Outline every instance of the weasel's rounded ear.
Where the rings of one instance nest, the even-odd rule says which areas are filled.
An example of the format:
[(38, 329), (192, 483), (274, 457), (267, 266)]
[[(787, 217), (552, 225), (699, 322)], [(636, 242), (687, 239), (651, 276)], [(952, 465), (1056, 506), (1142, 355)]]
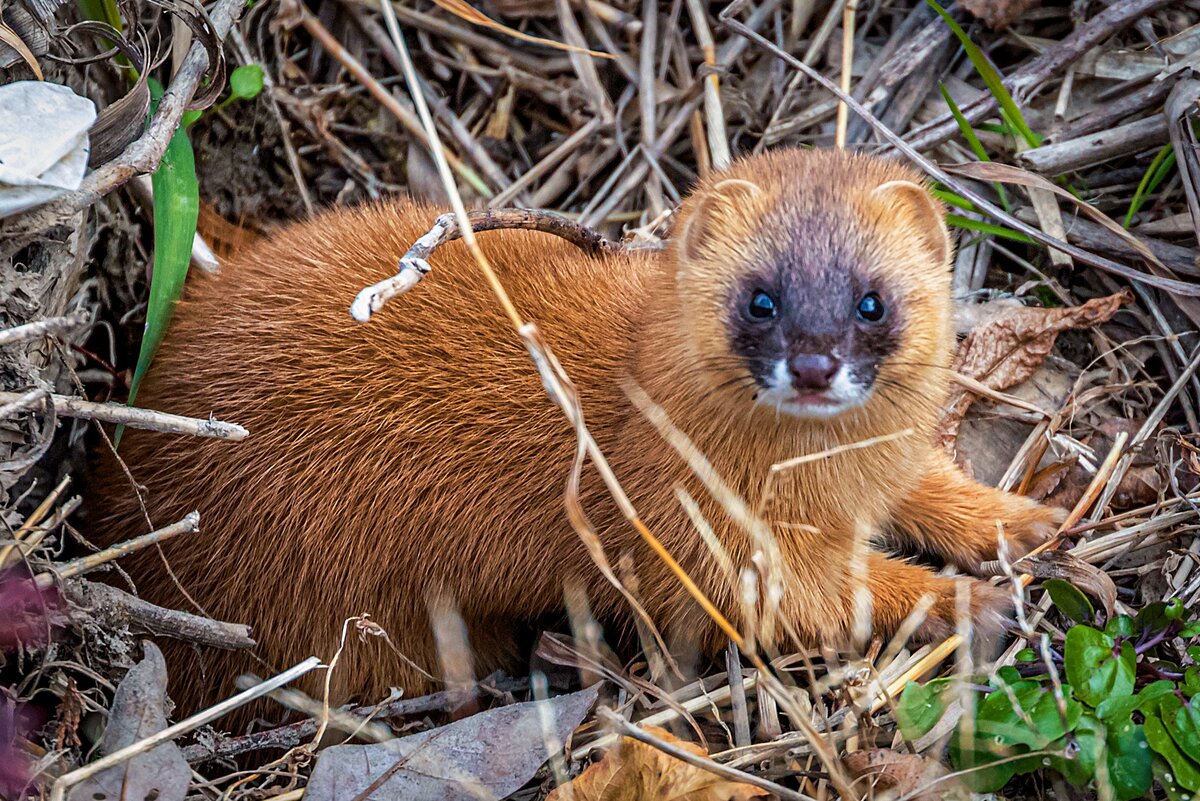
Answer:
[(948, 263), (952, 255), (952, 244), (944, 218), (944, 209), (925, 187), (910, 181), (895, 180), (884, 183), (872, 191), (871, 196), (875, 201), (901, 215), (915, 230), (922, 243), (943, 264)]
[(705, 254), (715, 240), (744, 232), (753, 217), (754, 201), (764, 194), (764, 190), (752, 182), (741, 179), (725, 179), (695, 197), (695, 204), (682, 225), (679, 236), (681, 253), (688, 258), (697, 258)]

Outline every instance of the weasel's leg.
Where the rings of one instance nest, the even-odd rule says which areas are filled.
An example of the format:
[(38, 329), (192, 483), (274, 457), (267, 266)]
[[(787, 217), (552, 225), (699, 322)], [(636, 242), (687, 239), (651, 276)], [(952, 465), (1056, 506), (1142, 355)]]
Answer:
[(956, 631), (956, 622), (961, 614), (969, 615), (974, 630), (981, 639), (988, 639), (1000, 632), (1012, 615), (1013, 596), (1007, 588), (995, 587), (985, 582), (969, 578), (952, 578), (937, 576), (929, 569), (872, 551), (867, 563), (867, 587), (871, 592), (873, 616), (873, 632), (887, 636), (894, 634), (921, 603), (931, 603), (924, 618), (910, 639), (914, 644), (942, 640)]
[(896, 535), (964, 570), (976, 572), (982, 562), (996, 559), (1001, 529), (1006, 537), (1010, 558), (1017, 558), (1048, 539), (1065, 517), (1066, 511), (1041, 505), (1029, 499), (983, 485), (969, 478), (940, 450), (932, 466), (912, 493), (902, 499), (893, 512), (892, 522)]

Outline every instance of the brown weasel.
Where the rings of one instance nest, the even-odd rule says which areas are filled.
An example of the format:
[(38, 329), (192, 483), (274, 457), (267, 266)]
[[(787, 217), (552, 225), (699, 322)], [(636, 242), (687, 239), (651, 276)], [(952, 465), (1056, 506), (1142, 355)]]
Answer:
[[(773, 526), (787, 580), (781, 615), (803, 641), (844, 642), (855, 626), (856, 566), (864, 562), (876, 633), (891, 634), (927, 594), (934, 602), (917, 636), (936, 639), (953, 631), (958, 583), (967, 581), (974, 621), (991, 628), (1010, 605), (1009, 593), (972, 579), (952, 579), (868, 548), (871, 533), (894, 535), (967, 571), (995, 557), (1001, 529), (1018, 555), (1044, 539), (1062, 514), (969, 480), (931, 441), (949, 380), (951, 349), (950, 242), (940, 208), (910, 169), (892, 162), (837, 152), (786, 150), (748, 158), (702, 181), (683, 205), (668, 249), (590, 257), (543, 233), (508, 231), (483, 234), (481, 244), (522, 314), (537, 322), (578, 389), (586, 422), (646, 523), (722, 611), (743, 626), (741, 595), (719, 568), (678, 501), (678, 486), (695, 497), (737, 569), (750, 565), (755, 546), (632, 404), (626, 391), (631, 381), (662, 406), (733, 489), (754, 506), (775, 463), (911, 428), (915, 434), (819, 458), (777, 475), (764, 516)], [(441, 210), (401, 200), (338, 211), (286, 229), (225, 265), (220, 276), (193, 278), (138, 401), (154, 409), (241, 422), (252, 434), (239, 445), (128, 431), (121, 447), (156, 526), (199, 508), (204, 533), (163, 548), (183, 586), (214, 617), (251, 623), (263, 659), (280, 669), (310, 654), (332, 655), (345, 618), (367, 611), (398, 649), (431, 674), (439, 671), (426, 605), (432, 596), (452, 598), (464, 618), (478, 673), (514, 665), (513, 624), (561, 609), (564, 581), (581, 583), (598, 618), (628, 618), (629, 606), (595, 568), (564, 510), (564, 485), (576, 449), (573, 429), (548, 399), (526, 352), (461, 242), (440, 249), (428, 279), (361, 326), (347, 312), (357, 290), (384, 277)], [(612, 561), (629, 552), (645, 607), (668, 637), (691, 637), (711, 652), (724, 642), (717, 629), (620, 515), (590, 469), (580, 497)], [(392, 685), (420, 694), (430, 683), (385, 644), (350, 645), (333, 676), (337, 697), (377, 697)], [(238, 670), (264, 671), (246, 655), (175, 649), (172, 693), (189, 708), (228, 692)], [(143, 532), (147, 523), (122, 472), (110, 465), (96, 475), (90, 506), (107, 541)], [(154, 553), (129, 566), (144, 598), (190, 609)]]

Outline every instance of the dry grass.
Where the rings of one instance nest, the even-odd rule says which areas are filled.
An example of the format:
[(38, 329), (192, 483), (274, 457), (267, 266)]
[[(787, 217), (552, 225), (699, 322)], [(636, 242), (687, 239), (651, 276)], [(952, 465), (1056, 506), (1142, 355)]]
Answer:
[[(1200, 48), (1200, 7), (1190, 1), (1122, 0), (1074, 16), (1075, 5), (1040, 5), (999, 33), (953, 11), (1001, 74), (1030, 128), (1045, 139), (1036, 147), (1002, 130), (997, 101), (944, 22), (924, 3), (767, 1), (724, 10), (697, 2), (491, 0), (487, 25), (450, 1), (393, 7), (417, 73), (403, 78), (404, 59), (375, 0), (292, 1), (250, 7), (223, 46), (230, 64), (262, 63), (268, 88), (258, 99), (211, 114), (192, 131), (206, 211), (200, 229), (222, 255), (264, 229), (322, 207), (406, 191), (448, 202), (447, 174), (462, 194), (463, 207), (553, 207), (613, 238), (638, 227), (653, 242), (668, 212), (695, 179), (741, 153), (779, 146), (844, 146), (914, 157), (932, 170), (946, 193), (975, 200), (973, 210), (959, 210), (955, 289), (964, 300), (1006, 296), (1065, 307), (1132, 285), (1137, 301), (1104, 325), (1064, 337), (1032, 380), (1006, 392), (968, 377), (963, 385), (980, 395), (958, 437), (959, 456), (982, 477), (1073, 510), (1062, 536), (1075, 555), (1109, 573), (1126, 608), (1177, 596), (1190, 606), (1200, 600), (1196, 500), (1199, 381), (1197, 377), (1199, 168), (1194, 157), (1194, 99), (1185, 80)], [(96, 198), (0, 229), (34, 234), (4, 247), (11, 263), (51, 265), (55, 282), (0, 268), (0, 298), (23, 292), (36, 301), (0, 307), (0, 423), (7, 535), (0, 561), (48, 578), (81, 543), (61, 475), (80, 473), (79, 449), (87, 424), (55, 433), (47, 389), (102, 398), (119, 394), (134, 358), (147, 248), (144, 215), (116, 183), (99, 187), (95, 227), (76, 214)], [(969, 673), (973, 665), (957, 638), (914, 652), (897, 643), (869, 642), (860, 654), (759, 654), (762, 632), (787, 623), (766, 616), (750, 632), (733, 630), (727, 670), (686, 681), (648, 634), (644, 659), (620, 665), (594, 641), (544, 639), (540, 652), (620, 688), (614, 707), (626, 718), (704, 740), (713, 761), (805, 795), (855, 797), (836, 755), (896, 741), (892, 704), (905, 682), (932, 672), (957, 651), (951, 670)], [(81, 764), (118, 679), (136, 651), (128, 626), (75, 617), (51, 646), (31, 646), (8, 669), (13, 700), (34, 700), (51, 714), (43, 729), (22, 743), (47, 781)], [(218, 741), (196, 740), (184, 750), (212, 782), (192, 786), (198, 795), (295, 795), (323, 718)], [(382, 718), (396, 729), (435, 725), (457, 706), (507, 702), (531, 692), (524, 678), (493, 677), (469, 691), (392, 702)], [(982, 159), (950, 114), (939, 83), (971, 122), (988, 160), (1049, 178), (1132, 233), (1117, 236), (1028, 178), (995, 189), (1010, 173), (954, 170)], [(111, 59), (90, 67), (50, 63), (49, 76), (111, 101), (122, 86)], [(515, 330), (540, 355), (535, 364), (569, 420), (580, 421), (569, 385), (531, 327), (508, 305)], [(1022, 629), (1000, 660), (1062, 625), (1035, 582), (1026, 590)], [(772, 536), (752, 508), (714, 483), (710, 488), (771, 551)], [(139, 9), (139, 21), (164, 53), (180, 31), (151, 9)], [(574, 757), (584, 758), (613, 737), (591, 724), (575, 737)], [(210, 756), (262, 758), (263, 770), (242, 774)], [(655, 422), (700, 471), (704, 462), (664, 419)], [(65, 33), (49, 44), (51, 54), (88, 49)], [(426, 147), (433, 138), (446, 148), (441, 176)], [(571, 609), (576, 633), (589, 630), (585, 603)], [(581, 423), (577, 431), (594, 464), (603, 460)], [(416, 105), (407, 89), (417, 75), (423, 94)], [(267, 747), (292, 749), (268, 765)], [(49, 222), (63, 220), (68, 231), (47, 235)], [(1176, 168), (1162, 171), (1163, 153), (1174, 153)], [(625, 577), (617, 564), (605, 566), (614, 583)], [(762, 581), (779, 581), (768, 558)], [(1019, 594), (1029, 578), (1009, 575)]]

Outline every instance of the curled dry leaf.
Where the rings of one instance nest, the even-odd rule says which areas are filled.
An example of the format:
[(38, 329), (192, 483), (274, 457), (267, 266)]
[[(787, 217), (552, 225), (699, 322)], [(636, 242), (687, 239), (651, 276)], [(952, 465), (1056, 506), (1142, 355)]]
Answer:
[(1039, 554), (1027, 556), (1017, 561), (1013, 566), (1014, 571), (1031, 575), (1039, 579), (1061, 579), (1069, 582), (1081, 590), (1101, 601), (1109, 619), (1113, 616), (1117, 594), (1114, 582), (1104, 571), (1064, 551), (1058, 550), (1049, 550)]
[(884, 748), (876, 748), (849, 753), (841, 762), (865, 798), (902, 797), (911, 801), (939, 801), (943, 799), (966, 799), (970, 796), (956, 779), (948, 778), (949, 771), (938, 762), (918, 754), (907, 754)]
[[(182, 801), (186, 796), (192, 772), (175, 742), (166, 742), (101, 772), (74, 786), (68, 796), (69, 801)], [(130, 669), (118, 687), (100, 747), (101, 755), (110, 754), (155, 734), (166, 727), (166, 702), (167, 670), (162, 654), (156, 646), (146, 640), (143, 660)]]
[[(769, 796), (766, 790), (747, 784), (732, 781), (676, 759), (647, 744), (629, 737), (624, 737), (600, 761), (590, 766), (572, 782), (551, 792), (546, 801), (685, 801), (738, 801)], [(664, 729), (647, 726), (647, 733), (697, 755), (707, 757), (707, 753), (698, 745), (679, 740)]]
[(386, 742), (366, 745), (339, 745), (322, 750), (304, 795), (308, 801), (474, 801), (481, 798), (505, 798), (522, 787), (551, 755), (549, 748), (559, 749), (595, 703), (599, 685), (578, 692), (538, 702), (519, 703), (482, 712), (440, 728)]
[[(984, 323), (975, 327), (959, 346), (953, 365), (954, 370), (978, 381), (995, 390), (1004, 390), (1030, 378), (1051, 351), (1059, 334), (1065, 330), (1091, 327), (1108, 321), (1122, 305), (1133, 301), (1128, 289), (1116, 294), (1091, 300), (1077, 307), (1059, 308), (1046, 308), (1006, 305), (1002, 312), (988, 317)], [(940, 427), (939, 438), (945, 448), (952, 450), (964, 415), (975, 398), (969, 391), (959, 389), (951, 397)]]

